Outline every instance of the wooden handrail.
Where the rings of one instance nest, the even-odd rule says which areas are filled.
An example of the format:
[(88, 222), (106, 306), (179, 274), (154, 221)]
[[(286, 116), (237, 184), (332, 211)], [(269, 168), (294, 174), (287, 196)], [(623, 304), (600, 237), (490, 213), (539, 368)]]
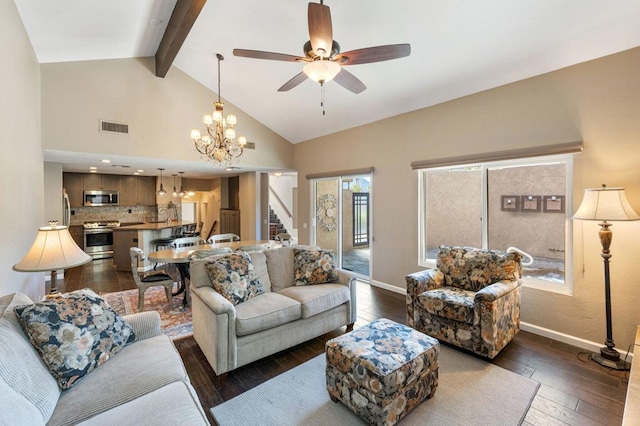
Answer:
[(269, 185), (269, 188), (274, 197), (279, 203), (281, 205), (285, 212), (288, 216), (289, 218), (293, 217), (291, 213), (283, 202), (277, 194), (271, 185)]

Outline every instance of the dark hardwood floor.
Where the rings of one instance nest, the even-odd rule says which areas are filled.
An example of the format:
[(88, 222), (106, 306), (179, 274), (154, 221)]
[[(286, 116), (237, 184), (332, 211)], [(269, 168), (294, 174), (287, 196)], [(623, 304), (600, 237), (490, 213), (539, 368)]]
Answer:
[[(588, 354), (579, 348), (526, 332), (522, 331), (491, 363), (542, 383), (525, 420), (524, 425), (621, 425), (627, 385), (628, 372), (620, 372), (604, 368), (588, 360)], [(345, 332), (343, 328), (230, 372), (224, 382), (218, 379), (193, 338), (189, 337), (174, 342), (182, 357), (192, 383), (208, 415), (208, 409), (260, 384), (271, 378), (323, 353), (326, 340)], [(83, 266), (67, 270), (60, 286), (61, 291), (70, 291), (88, 287), (97, 292), (113, 292), (135, 288), (130, 272), (116, 272), (110, 258), (91, 262)], [(401, 295), (377, 288), (364, 283), (358, 283), (358, 316), (357, 327), (382, 316), (401, 323), (405, 323), (405, 298)]]

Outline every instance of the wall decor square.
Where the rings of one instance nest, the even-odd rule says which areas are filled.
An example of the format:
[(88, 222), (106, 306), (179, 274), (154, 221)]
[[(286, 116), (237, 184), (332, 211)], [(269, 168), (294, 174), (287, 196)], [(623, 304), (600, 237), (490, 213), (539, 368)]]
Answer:
[(565, 213), (565, 196), (552, 195), (548, 195), (543, 197), (543, 211), (551, 213)]
[(510, 211), (514, 212), (519, 211), (519, 196), (513, 195), (504, 195), (502, 196), (501, 197), (501, 210), (504, 211)]
[(541, 212), (541, 196), (527, 195), (523, 195), (521, 198), (521, 212)]

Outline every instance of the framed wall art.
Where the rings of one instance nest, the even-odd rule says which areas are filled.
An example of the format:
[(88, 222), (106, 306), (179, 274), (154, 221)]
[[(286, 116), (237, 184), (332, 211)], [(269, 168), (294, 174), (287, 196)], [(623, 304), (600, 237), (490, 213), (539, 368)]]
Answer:
[(519, 210), (519, 196), (513, 195), (504, 195), (502, 196), (501, 197), (501, 210), (504, 211), (510, 211), (515, 212)]
[(543, 197), (543, 211), (550, 213), (565, 213), (565, 196), (549, 195)]
[(541, 196), (527, 195), (523, 195), (521, 198), (521, 212), (541, 212)]

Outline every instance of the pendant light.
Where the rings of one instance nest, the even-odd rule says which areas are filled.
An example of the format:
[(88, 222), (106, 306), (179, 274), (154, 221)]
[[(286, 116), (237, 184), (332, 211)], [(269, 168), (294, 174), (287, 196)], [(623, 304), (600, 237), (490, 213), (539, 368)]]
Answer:
[(184, 197), (188, 194), (184, 191), (183, 186), (183, 176), (184, 172), (179, 172), (180, 176), (181, 174), (180, 187), (180, 191), (178, 194), (179, 197)]
[(157, 192), (157, 195), (162, 196), (166, 195), (166, 189), (165, 191), (163, 187), (162, 176), (162, 171), (165, 169), (163, 168), (158, 168), (159, 171), (160, 169), (160, 188)]
[(178, 197), (179, 195), (177, 191), (176, 190), (175, 179), (177, 175), (178, 174), (172, 174), (173, 178), (173, 189), (172, 196), (174, 197)]

